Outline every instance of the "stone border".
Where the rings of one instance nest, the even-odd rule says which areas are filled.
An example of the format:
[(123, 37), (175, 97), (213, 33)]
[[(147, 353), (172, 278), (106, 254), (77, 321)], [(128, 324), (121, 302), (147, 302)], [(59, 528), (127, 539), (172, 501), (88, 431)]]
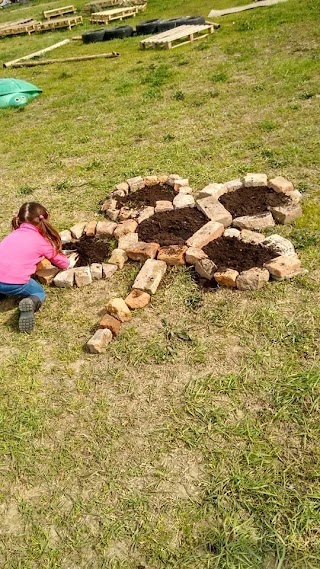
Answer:
[[(108, 262), (61, 271), (45, 260), (39, 263), (36, 275), (40, 282), (66, 288), (81, 287), (103, 278), (109, 278), (129, 260), (138, 261), (144, 263), (133, 284), (131, 292), (125, 299), (119, 298), (110, 299), (106, 307), (106, 313), (100, 323), (99, 328), (86, 344), (90, 353), (103, 353), (114, 336), (118, 335), (122, 323), (131, 320), (133, 310), (145, 307), (150, 303), (151, 296), (156, 293), (168, 266), (193, 265), (200, 277), (209, 280), (214, 279), (220, 286), (240, 290), (260, 290), (270, 279), (279, 280), (287, 280), (305, 272), (291, 242), (276, 233), (268, 237), (255, 231), (274, 226), (277, 223), (289, 223), (302, 214), (300, 205), (301, 195), (288, 180), (279, 176), (268, 181), (266, 174), (247, 174), (243, 180), (239, 179), (229, 181), (224, 184), (211, 183), (201, 190), (195, 200), (188, 178), (183, 178), (176, 174), (160, 176), (136, 177), (117, 185), (115, 190), (104, 203), (101, 210), (109, 220), (103, 220), (77, 223), (73, 227), (60, 233), (63, 243), (79, 240), (82, 235), (108, 237), (114, 237), (118, 242), (118, 247), (113, 250)], [(141, 242), (136, 231), (140, 223), (156, 213), (186, 207), (196, 207), (205, 214), (209, 221), (187, 240), (186, 245), (160, 246), (157, 242), (149, 243)], [(261, 245), (276, 251), (280, 255), (260, 267), (255, 267), (240, 273), (230, 267), (224, 271), (218, 271), (216, 266), (203, 251), (203, 247), (222, 235)], [(260, 215), (232, 219), (231, 215), (218, 200), (221, 195), (246, 187), (265, 187), (267, 186), (289, 197), (291, 202), (285, 207), (275, 207)], [(172, 202), (159, 200), (155, 208), (149, 206), (134, 210), (127, 208), (116, 209), (116, 196), (123, 196), (143, 188), (158, 185), (169, 184), (175, 189), (176, 195)]]

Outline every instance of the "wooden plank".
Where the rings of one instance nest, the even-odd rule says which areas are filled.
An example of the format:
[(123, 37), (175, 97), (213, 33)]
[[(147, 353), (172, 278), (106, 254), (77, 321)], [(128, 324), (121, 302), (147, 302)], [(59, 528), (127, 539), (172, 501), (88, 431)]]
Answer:
[(76, 13), (76, 8), (72, 5), (67, 5), (69, 6), (65, 6), (58, 8), (44, 11), (43, 13), (44, 17), (48, 19), (57, 17), (62, 16), (66, 14), (72, 13)]
[(98, 54), (82, 56), (75, 57), (61, 58), (51, 59), (40, 61), (21, 61), (13, 64), (12, 67), (14, 68), (29, 67), (42, 66), (50, 64), (58, 63), (73, 62), (77, 62), (90, 60), (97, 59), (114, 58), (119, 56), (120, 54), (116, 52), (112, 52), (110, 53)]
[(105, 11), (98, 12), (92, 13), (90, 21), (92, 23), (107, 23), (114, 20), (121, 20), (128, 17), (135, 16), (140, 11), (144, 10), (147, 4), (142, 4), (142, 5), (120, 8), (113, 9)]
[(38, 56), (70, 43), (71, 39), (66, 39), (62, 41), (61, 41), (41, 50), (32, 53), (17, 59), (2, 64), (4, 68), (12, 67), (17, 63), (26, 60), (31, 59)]
[(52, 30), (62, 28), (67, 28), (71, 30), (72, 28), (73, 27), (83, 22), (83, 20), (82, 16), (74, 16), (72, 17), (59, 19), (55, 19), (43, 21), (39, 23), (38, 30), (41, 31)]
[(213, 10), (209, 13), (209, 17), (217, 17), (236, 13), (244, 11), (261, 7), (264, 7), (276, 5), (276, 4), (285, 2), (288, 0), (263, 0), (245, 5), (227, 9), (221, 10)]

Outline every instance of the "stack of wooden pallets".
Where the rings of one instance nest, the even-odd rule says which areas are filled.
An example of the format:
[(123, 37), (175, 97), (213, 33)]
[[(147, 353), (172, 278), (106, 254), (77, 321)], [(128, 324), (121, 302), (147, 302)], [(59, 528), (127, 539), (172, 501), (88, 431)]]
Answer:
[(161, 48), (170, 49), (181, 46), (199, 39), (201, 39), (214, 32), (214, 25), (208, 23), (204, 25), (183, 25), (167, 31), (163, 32), (140, 41), (140, 45), (141, 49), (145, 49), (149, 47), (154, 48)]
[(125, 18), (132, 17), (136, 16), (138, 12), (143, 10), (146, 8), (146, 4), (142, 4), (128, 7), (117, 8), (105, 11), (93, 13), (90, 20), (91, 23), (102, 23), (106, 24), (114, 20), (121, 20)]
[(39, 22), (30, 18), (29, 20), (19, 20), (14, 22), (10, 22), (1, 25), (0, 30), (0, 37), (4, 37), (21, 34), (26, 34), (30, 35), (32, 33), (36, 32), (38, 28)]

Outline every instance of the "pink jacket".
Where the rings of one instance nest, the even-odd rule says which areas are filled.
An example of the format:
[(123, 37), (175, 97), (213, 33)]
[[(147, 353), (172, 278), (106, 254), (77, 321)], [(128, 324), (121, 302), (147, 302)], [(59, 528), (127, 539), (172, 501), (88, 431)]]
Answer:
[(58, 267), (62, 269), (67, 269), (70, 265), (69, 259), (64, 255), (60, 253), (56, 254), (54, 247), (49, 241), (41, 235), (36, 227), (29, 223), (22, 223), (19, 228), (13, 231), (0, 242), (0, 282), (8, 284), (23, 284), (27, 283), (36, 270), (36, 265), (45, 257)]

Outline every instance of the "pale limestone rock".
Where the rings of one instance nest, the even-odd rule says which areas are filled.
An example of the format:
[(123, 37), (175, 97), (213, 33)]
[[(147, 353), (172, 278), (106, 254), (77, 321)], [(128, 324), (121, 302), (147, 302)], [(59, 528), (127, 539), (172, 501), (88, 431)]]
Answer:
[(119, 239), (118, 244), (118, 248), (123, 250), (126, 251), (134, 246), (138, 243), (138, 234), (136, 233), (129, 233), (129, 234), (121, 236)]
[(145, 186), (144, 180), (139, 176), (132, 178), (127, 180), (128, 185), (131, 192), (134, 192), (140, 189), (143, 189)]
[(253, 216), (243, 216), (233, 219), (233, 225), (237, 228), (241, 229), (258, 230), (262, 230), (274, 226), (275, 224), (274, 220), (270, 212), (265, 213)]
[(194, 247), (189, 247), (187, 250), (185, 255), (186, 263), (193, 265), (194, 265), (199, 261), (205, 258), (207, 258), (207, 256), (202, 249)]
[(220, 223), (210, 221), (203, 226), (192, 236), (188, 239), (186, 243), (189, 247), (193, 247), (202, 249), (206, 245), (213, 240), (221, 236), (224, 230), (224, 225)]
[(97, 224), (96, 231), (96, 235), (99, 236), (112, 236), (117, 226), (117, 223), (110, 221), (99, 221)]
[(294, 256), (296, 255), (294, 247), (291, 241), (277, 234), (273, 234), (263, 240), (262, 245), (267, 248), (272, 250), (281, 255), (290, 256)]
[(151, 217), (155, 212), (154, 207), (148, 206), (142, 210), (137, 219), (138, 224), (142, 223), (145, 220)]
[(228, 228), (224, 231), (223, 236), (226, 237), (234, 237), (239, 238), (240, 236), (240, 231), (238, 229), (234, 228)]
[(215, 272), (214, 277), (216, 281), (219, 285), (228, 287), (229, 288), (236, 288), (236, 280), (239, 274), (239, 272), (233, 269), (227, 269), (223, 271), (219, 271)]
[(90, 269), (88, 266), (81, 266), (83, 267), (78, 267), (74, 269), (75, 282), (76, 286), (80, 287), (88, 285), (92, 283), (92, 277)]
[(272, 276), (280, 279), (293, 277), (300, 272), (301, 268), (301, 262), (297, 256), (282, 255), (264, 264), (264, 267), (269, 271)]
[(133, 285), (133, 289), (139, 289), (150, 293), (154, 295), (166, 271), (167, 267), (166, 262), (152, 259), (148, 259), (145, 263), (137, 276)]
[(121, 182), (115, 186), (115, 190), (118, 191), (124, 192), (124, 195), (127, 195), (129, 191), (129, 184), (126, 182)]
[(114, 264), (106, 263), (102, 263), (103, 278), (108, 279), (112, 277), (114, 273), (118, 270), (118, 265)]
[(117, 189), (119, 190), (115, 190), (112, 194), (112, 197), (116, 199), (118, 197), (123, 197), (127, 195), (125, 191), (123, 190)]
[(159, 182), (159, 180), (157, 176), (146, 176), (144, 179), (145, 186), (147, 187), (151, 187), (157, 185)]
[(286, 194), (289, 199), (290, 197), (290, 201), (288, 205), (295, 205), (299, 204), (302, 199), (302, 194), (297, 190), (293, 190), (293, 191), (287, 194)]
[(74, 273), (75, 269), (71, 268), (66, 270), (65, 270), (58, 273), (53, 280), (55, 286), (61, 288), (72, 288), (74, 283)]
[(72, 226), (70, 230), (70, 231), (73, 238), (78, 239), (83, 235), (84, 229), (87, 224), (86, 222), (79, 222)]
[(125, 207), (121, 207), (120, 211), (119, 212), (118, 221), (122, 222), (123, 221), (130, 219), (132, 216), (132, 212), (133, 212), (132, 208)]
[(98, 263), (93, 263), (90, 265), (91, 277), (92, 275), (92, 280), (98, 280), (102, 279), (103, 270), (102, 268), (102, 264)]
[(263, 242), (265, 240), (265, 236), (263, 234), (249, 230), (245, 229), (243, 229), (240, 234), (240, 240), (246, 243), (258, 244)]
[(223, 184), (214, 183), (210, 183), (200, 191), (198, 195), (198, 199), (209, 197), (215, 198), (217, 200), (222, 194), (226, 193), (226, 189), (225, 189)]
[(87, 344), (87, 348), (90, 353), (97, 354), (105, 352), (108, 345), (112, 339), (112, 332), (107, 328), (105, 329), (98, 329), (92, 337), (88, 340)]
[(177, 174), (170, 174), (167, 179), (167, 181), (166, 183), (171, 186), (174, 187), (175, 181), (181, 179), (181, 178), (182, 177)]
[(173, 204), (176, 209), (179, 209), (187, 207), (194, 207), (195, 205), (195, 201), (192, 195), (187, 194), (187, 195), (180, 193), (178, 193), (175, 197), (173, 201)]
[(64, 230), (59, 233), (62, 243), (68, 243), (72, 241), (72, 236), (70, 231), (68, 230)]
[(41, 270), (45, 269), (49, 269), (54, 268), (54, 266), (48, 259), (44, 258), (36, 265), (36, 273)]
[(269, 187), (273, 189), (275, 192), (279, 193), (290, 194), (294, 189), (292, 182), (281, 176), (276, 176), (276, 177), (270, 180), (269, 181)]
[(193, 192), (191, 187), (189, 186), (184, 186), (179, 189), (179, 193), (185, 195), (192, 195)]
[(103, 204), (101, 208), (101, 211), (106, 212), (110, 210), (114, 210), (117, 209), (117, 203), (116, 199), (112, 198), (113, 197), (108, 197)]
[(46, 268), (37, 270), (36, 275), (37, 280), (42, 284), (47, 285), (51, 284), (53, 281), (55, 277), (59, 272), (59, 270), (56, 266), (51, 268)]
[(302, 210), (300, 205), (291, 205), (293, 206), (288, 206), (270, 207), (270, 212), (272, 213), (273, 217), (277, 223), (282, 224), (287, 224), (291, 223), (297, 219), (302, 215)]
[(107, 328), (112, 332), (113, 336), (117, 336), (119, 334), (121, 327), (121, 322), (116, 318), (107, 313), (103, 317), (100, 322), (99, 327), (104, 329)]
[(127, 305), (130, 309), (139, 309), (143, 308), (149, 304), (151, 299), (151, 295), (146, 292), (137, 289), (133, 289), (126, 298), (125, 301)]
[(130, 219), (121, 223), (120, 223), (114, 231), (114, 236), (117, 240), (122, 236), (135, 232), (138, 224), (135, 220)]
[(257, 290), (262, 288), (268, 281), (270, 276), (269, 271), (264, 268), (259, 268), (255, 267), (248, 270), (241, 272), (237, 278), (236, 281), (237, 288), (240, 290)]
[(209, 220), (221, 223), (226, 227), (232, 223), (232, 217), (229, 211), (219, 202), (215, 198), (211, 197), (208, 197), (197, 200), (196, 204), (198, 209), (207, 216)]
[(183, 245), (172, 245), (168, 246), (160, 247), (157, 258), (158, 260), (166, 262), (167, 265), (172, 266), (181, 266), (185, 264), (185, 254), (187, 247)]
[(159, 200), (157, 201), (156, 202), (155, 213), (170, 211), (174, 209), (172, 202), (167, 200)]
[(159, 184), (163, 184), (162, 185), (167, 183), (168, 179), (168, 175), (160, 175), (159, 177), (158, 175), (158, 180)]
[(145, 261), (149, 258), (152, 259), (156, 258), (160, 245), (156, 243), (152, 243), (138, 242), (137, 244), (131, 247), (126, 249), (126, 252), (129, 259), (136, 261)]
[(267, 175), (260, 173), (248, 173), (244, 178), (244, 186), (248, 188), (249, 187), (266, 187), (268, 186), (268, 182)]
[(198, 274), (203, 278), (207, 279), (208, 280), (212, 280), (217, 270), (217, 267), (213, 261), (207, 258), (206, 258), (199, 261), (195, 264), (195, 269)]
[(227, 192), (231, 192), (242, 189), (244, 185), (241, 179), (234, 179), (223, 184), (223, 186), (226, 191)]
[(96, 231), (97, 222), (95, 221), (90, 221), (86, 226), (84, 231), (86, 236), (88, 237), (92, 237), (95, 235)]
[(121, 298), (114, 298), (109, 301), (106, 307), (107, 312), (122, 322), (130, 321), (132, 317), (132, 315), (127, 305), (123, 299)]
[(105, 210), (105, 215), (112, 221), (116, 221), (119, 215), (119, 211), (120, 210), (116, 209)]
[(179, 192), (180, 188), (183, 187), (189, 186), (189, 180), (187, 179), (180, 179), (182, 178), (175, 180), (174, 185), (174, 187), (173, 185), (175, 191)]
[(119, 269), (122, 269), (125, 263), (128, 259), (127, 255), (125, 251), (119, 248), (113, 250), (110, 258), (108, 262), (108, 264), (115, 265), (117, 265)]

